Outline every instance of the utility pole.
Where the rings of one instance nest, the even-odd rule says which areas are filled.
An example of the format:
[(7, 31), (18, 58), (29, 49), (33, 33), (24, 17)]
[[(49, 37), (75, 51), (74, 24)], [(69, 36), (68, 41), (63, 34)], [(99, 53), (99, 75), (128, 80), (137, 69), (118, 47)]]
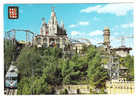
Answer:
[(110, 41), (110, 29), (107, 27), (105, 27), (103, 31), (104, 32), (103, 37), (104, 35), (104, 42), (102, 43), (105, 47), (105, 52), (107, 52), (107, 54), (102, 56), (105, 56), (103, 57), (109, 58), (108, 64), (107, 65), (108, 73), (110, 77), (110, 80), (119, 78), (119, 60), (117, 56), (114, 56), (111, 50)]
[[(119, 62), (118, 57), (110, 55), (109, 59), (109, 63), (110, 75), (110, 79), (118, 79), (119, 77)], [(118, 61), (115, 61), (116, 60)]]
[(114, 79), (118, 79), (119, 77), (119, 57), (115, 56), (113, 56), (113, 55), (110, 48), (109, 47), (108, 55), (102, 55), (101, 57), (105, 58), (109, 58), (108, 65), (107, 63), (107, 68), (110, 79), (110, 80)]

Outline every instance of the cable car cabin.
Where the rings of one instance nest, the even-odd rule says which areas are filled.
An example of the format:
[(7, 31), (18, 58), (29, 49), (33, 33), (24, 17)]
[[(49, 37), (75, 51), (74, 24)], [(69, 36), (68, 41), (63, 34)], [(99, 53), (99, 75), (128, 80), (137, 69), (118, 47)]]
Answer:
[(7, 73), (6, 72), (5, 83), (5, 87), (8, 88), (17, 88), (18, 75), (18, 71), (16, 67), (17, 66), (10, 65), (10, 67)]

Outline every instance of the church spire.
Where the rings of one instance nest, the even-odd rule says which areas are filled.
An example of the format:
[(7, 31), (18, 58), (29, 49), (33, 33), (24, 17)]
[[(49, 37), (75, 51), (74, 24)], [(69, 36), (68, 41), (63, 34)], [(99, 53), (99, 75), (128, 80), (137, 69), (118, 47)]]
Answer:
[(47, 25), (45, 21), (45, 18), (43, 16), (42, 21), (42, 25), (40, 29), (40, 33), (41, 35), (45, 35), (47, 31)]
[(52, 11), (53, 12), (54, 12), (54, 8), (56, 7), (51, 7)]
[(64, 24), (63, 19), (61, 19), (61, 23), (60, 24), (63, 29), (64, 29)]
[(57, 25), (57, 21), (56, 14), (54, 10), (55, 7), (51, 7), (51, 11), (52, 9), (51, 14), (50, 24), (55, 25)]
[(45, 18), (43, 16), (42, 21), (42, 23), (45, 24), (46, 22), (45, 23)]
[(56, 7), (51, 7), (52, 10), (51, 15), (52, 16), (56, 16), (54, 9)]

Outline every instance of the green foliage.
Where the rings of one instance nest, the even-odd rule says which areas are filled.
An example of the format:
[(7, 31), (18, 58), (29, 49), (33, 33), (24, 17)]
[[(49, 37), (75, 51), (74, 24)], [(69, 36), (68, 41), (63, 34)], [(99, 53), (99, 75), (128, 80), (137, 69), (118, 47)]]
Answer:
[(50, 63), (48, 67), (44, 68), (43, 74), (44, 73), (45, 74), (47, 78), (46, 79), (47, 83), (53, 85), (60, 85), (62, 82), (61, 70), (54, 61), (53, 63)]
[[(29, 89), (29, 87), (31, 92), (27, 92), (26, 94), (49, 94), (49, 93), (53, 94), (54, 92), (54, 88), (51, 86), (56, 86), (70, 84), (88, 84), (88, 82), (98, 88), (104, 87), (105, 83), (104, 83), (107, 78), (107, 74), (105, 70), (101, 67), (101, 63), (100, 52), (99, 54), (96, 50), (96, 47), (92, 46), (90, 46), (84, 51), (88, 53), (84, 56), (80, 56), (76, 54), (70, 59), (68, 58), (66, 59), (62, 58), (62, 50), (61, 50), (57, 48), (49, 48), (45, 49), (41, 48), (42, 49), (33, 48), (29, 48), (27, 47), (22, 50), (20, 55), (17, 60), (17, 65), (19, 68), (20, 73), (24, 76), (23, 77), (30, 79), (30, 81), (28, 81), (28, 85), (26, 82), (25, 86), (20, 80), (19, 87), (21, 87), (21, 83), (23, 85), (20, 94), (24, 94), (26, 93), (23, 93)], [(36, 77), (33, 76), (32, 75), (32, 69), (33, 67), (34, 68), (33, 72)], [(66, 94), (67, 92), (65, 89), (62, 94)], [(38, 74), (39, 70), (41, 70), (41, 74)], [(38, 69), (37, 71), (36, 69), (38, 68)], [(30, 77), (30, 78), (28, 77), (29, 75)]]
[(131, 81), (134, 80), (134, 56), (129, 55), (125, 57), (121, 57), (120, 60), (120, 66), (122, 66), (128, 68), (128, 75), (126, 76), (127, 80)]
[(62, 61), (61, 65), (62, 67), (63, 84), (81, 84), (82, 81), (84, 83), (83, 79), (85, 78), (86, 80), (87, 76), (87, 71), (86, 73), (88, 65), (87, 62), (87, 58), (85, 56), (81, 57), (80, 58), (77, 54), (73, 56), (72, 59), (69, 60), (69, 59)]
[[(105, 82), (108, 78), (108, 75), (106, 70), (101, 66), (103, 63), (103, 61), (105, 65), (109, 59), (104, 59), (104, 61), (101, 57), (101, 53), (103, 53), (94, 46), (89, 46), (83, 50), (84, 56), (80, 56), (76, 54), (71, 57), (63, 58), (62, 51), (61, 49), (55, 47), (53, 48), (43, 48), (27, 47), (23, 48), (20, 54), (17, 59), (16, 63), (18, 68), (21, 75), (21, 79), (18, 85), (18, 94), (54, 94), (55, 92), (56, 86), (65, 85), (89, 84), (96, 88), (96, 89), (100, 89), (99, 92), (93, 92), (91, 89), (91, 93), (101, 93), (101, 94), (105, 93), (104, 88), (105, 90)], [(133, 79), (134, 73), (134, 66), (131, 66), (134, 64), (133, 57), (129, 56), (125, 58), (122, 59), (126, 62), (123, 65), (127, 67), (129, 70), (129, 75), (128, 79)], [(66, 90), (60, 91), (60, 94), (68, 94), (67, 88)], [(77, 93), (80, 93), (79, 89)]]
[(21, 80), (19, 84), (18, 85), (18, 93), (17, 94), (23, 95), (38, 94), (36, 95), (45, 94), (54, 94), (54, 88), (50, 85), (48, 85), (46, 81), (46, 77), (42, 76), (43, 77), (33, 77), (29, 78), (25, 77), (22, 79)]
[(36, 76), (34, 75), (41, 75), (42, 71), (42, 64), (41, 57), (39, 53), (36, 48), (26, 47), (24, 48), (23, 48), (19, 56), (16, 61), (16, 66), (18, 67), (19, 71), (19, 72), (21, 75), (22, 76), (31, 77), (32, 75)]
[(66, 89), (62, 90), (61, 89), (60, 94), (68, 94), (68, 90)]
[(18, 84), (18, 89), (17, 94), (23, 95), (21, 94), (26, 95), (32, 94), (31, 93), (31, 89), (30, 78), (29, 78), (25, 77), (27, 78), (22, 78)]
[(128, 69), (130, 74), (133, 78), (134, 80), (134, 56), (132, 56), (128, 55), (125, 59), (126, 62), (125, 65)]
[(5, 39), (4, 42), (4, 68), (5, 74), (9, 68), (9, 67), (11, 63), (14, 59), (15, 54), (16, 52), (15, 53), (16, 47), (12, 42), (13, 41), (9, 40)]
[[(61, 67), (59, 67), (58, 62), (58, 58), (60, 58), (60, 53), (59, 49), (57, 50), (55, 49), (57, 48), (52, 48), (42, 49), (44, 48), (39, 49), (30, 47), (25, 47), (21, 52), (16, 62), (20, 73), (21, 75), (21, 81), (20, 81), (18, 86), (19, 88), (19, 93), (17, 94), (54, 94), (55, 91), (54, 88), (55, 85), (59, 85), (62, 84)], [(28, 79), (28, 85), (26, 82), (25, 86), (23, 82), (25, 82), (24, 79)], [(29, 88), (30, 92), (26, 92)], [(58, 54), (57, 56), (56, 51)]]
[(63, 84), (70, 84), (71, 81), (70, 74), (72, 72), (73, 68), (71, 66), (70, 67), (69, 60), (60, 60), (61, 72), (63, 80)]
[[(49, 48), (42, 49), (42, 50), (40, 49), (43, 55), (46, 55), (46, 56), (54, 56), (55, 58), (62, 58), (62, 49), (61, 48), (53, 47), (53, 48), (51, 48), (49, 47)], [(42, 50), (43, 50), (43, 51)]]
[(101, 58), (99, 53), (96, 53), (96, 54), (90, 62), (89, 61), (88, 68), (88, 75), (90, 84), (91, 84), (96, 88), (101, 88), (105, 87), (105, 82), (108, 78), (108, 76), (107, 72), (101, 65)]
[(86, 53), (88, 61), (90, 61), (92, 58), (93, 60), (93, 58), (96, 54), (97, 53), (96, 48), (95, 46), (89, 46)]

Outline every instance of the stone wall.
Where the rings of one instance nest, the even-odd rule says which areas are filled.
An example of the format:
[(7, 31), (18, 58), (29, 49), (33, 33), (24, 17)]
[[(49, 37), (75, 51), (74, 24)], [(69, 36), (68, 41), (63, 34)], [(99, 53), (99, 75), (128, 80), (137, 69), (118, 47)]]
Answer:
[(107, 81), (106, 84), (106, 89), (108, 94), (133, 94), (134, 92), (134, 81), (130, 81), (118, 80), (114, 80), (110, 81)]
[[(107, 81), (106, 83), (106, 86), (105, 93), (110, 94), (133, 94), (134, 92), (134, 81), (127, 81), (123, 79), (120, 79), (118, 80)], [(68, 92), (68, 94), (94, 94), (92, 93), (95, 89), (91, 86), (89, 85), (64, 85), (62, 86), (58, 86), (56, 89), (56, 94), (60, 94), (61, 91), (65, 91), (65, 88)], [(97, 93), (101, 93), (99, 92), (97, 92), (101, 90), (96, 89)]]
[(91, 86), (87, 85), (65, 85), (61, 87), (59, 87), (57, 88), (56, 93), (56, 94), (60, 94), (60, 92), (65, 90), (66, 88), (67, 90), (69, 95), (70, 94), (90, 94), (90, 92), (92, 88)]

